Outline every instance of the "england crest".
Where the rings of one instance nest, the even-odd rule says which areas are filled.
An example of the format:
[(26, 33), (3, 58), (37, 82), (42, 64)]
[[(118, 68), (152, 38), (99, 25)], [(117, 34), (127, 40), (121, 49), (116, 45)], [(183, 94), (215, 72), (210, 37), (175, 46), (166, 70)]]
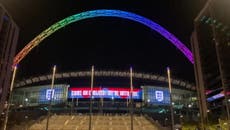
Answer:
[(164, 99), (163, 91), (155, 91), (156, 100), (159, 102), (162, 102)]

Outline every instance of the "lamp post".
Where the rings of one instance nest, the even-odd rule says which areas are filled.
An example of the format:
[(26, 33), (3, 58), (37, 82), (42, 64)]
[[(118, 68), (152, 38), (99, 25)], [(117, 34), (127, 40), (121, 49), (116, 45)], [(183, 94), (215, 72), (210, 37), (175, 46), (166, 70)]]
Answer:
[(209, 125), (209, 114), (210, 110), (208, 108), (207, 113), (207, 129)]
[(4, 121), (3, 130), (6, 130), (8, 121), (8, 117), (9, 113), (10, 103), (12, 96), (12, 92), (14, 84), (15, 77), (17, 69), (17, 65), (15, 65), (13, 71), (13, 76), (11, 82), (9, 96), (8, 103), (7, 101), (8, 105), (7, 103), (6, 113)]
[(53, 92), (54, 82), (56, 70), (56, 65), (54, 65), (53, 70), (52, 78), (50, 90), (50, 94), (49, 101), (50, 99), (49, 104), (49, 106), (47, 116), (46, 129), (47, 130), (48, 130), (49, 124), (50, 110), (52, 106), (53, 93), (54, 91)]
[(164, 122), (165, 127), (166, 127), (168, 118), (166, 118), (165, 117)]
[[(25, 118), (26, 122), (27, 122), (28, 120), (28, 116), (26, 114)], [(27, 130), (28, 130), (28, 124), (26, 123), (25, 128)]]
[(174, 130), (174, 113), (172, 101), (172, 91), (171, 87), (172, 89), (171, 84), (171, 80), (170, 73), (170, 69), (168, 66), (167, 69), (168, 81), (170, 96), (170, 107), (171, 115), (171, 119), (172, 127), (171, 125), (172, 129), (173, 130)]
[(183, 119), (183, 115), (181, 113), (180, 118), (180, 123), (182, 127)]
[(89, 130), (93, 129), (92, 128), (91, 123), (92, 125), (92, 104), (93, 92), (93, 88), (94, 74), (94, 66), (92, 66), (91, 73), (91, 84), (90, 97), (90, 108), (89, 121)]
[(131, 130), (133, 130), (133, 70), (131, 66), (130, 69), (130, 107), (131, 121)]

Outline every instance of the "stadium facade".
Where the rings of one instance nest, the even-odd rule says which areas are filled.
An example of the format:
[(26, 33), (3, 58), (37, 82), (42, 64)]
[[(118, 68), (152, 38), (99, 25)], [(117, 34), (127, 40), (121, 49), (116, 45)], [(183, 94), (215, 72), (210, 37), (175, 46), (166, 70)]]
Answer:
[(11, 77), (12, 73), (11, 71), (12, 69), (13, 59), (15, 55), (17, 42), (19, 34), (19, 29), (13, 19), (4, 7), (0, 3), (0, 113), (2, 113), (4, 106), (6, 103), (7, 98), (10, 86)]
[[(50, 89), (50, 85), (29, 86), (23, 87), (18, 88), (13, 91), (13, 98), (11, 103), (19, 107), (26, 106), (26, 107), (31, 106), (37, 106), (49, 103), (51, 93), (53, 92), (53, 104), (66, 103), (66, 104), (69, 102), (68, 99), (90, 99), (90, 86), (86, 86), (82, 87), (83, 86), (74, 87), (68, 84), (55, 84), (53, 91)], [(157, 105), (170, 105), (170, 98), (169, 91), (167, 86), (152, 86), (140, 86), (134, 89), (133, 95), (133, 99), (138, 101), (142, 101), (148, 104)], [(102, 98), (105, 99), (115, 99), (113, 100), (120, 99), (130, 99), (130, 89), (127, 87), (115, 86), (117, 87), (105, 87), (102, 86), (98, 87), (94, 87), (93, 92), (93, 98), (96, 99)], [(188, 105), (192, 101), (196, 100), (195, 96), (193, 91), (186, 90), (180, 89), (172, 89), (173, 93), (172, 94), (172, 99), (176, 107), (177, 105), (182, 107)]]
[[(46, 110), (51, 98), (51, 93), (53, 93), (52, 100), (53, 110), (61, 111), (78, 112), (89, 112), (90, 96), (90, 71), (81, 71), (79, 72), (58, 73), (55, 77), (55, 83), (53, 91), (50, 89), (51, 75), (45, 75), (34, 77), (17, 82), (13, 94), (11, 102), (12, 106), (12, 109), (18, 110), (32, 107), (38, 107)], [(107, 112), (111, 113), (118, 112), (129, 112), (130, 90), (129, 72), (111, 71), (95, 71), (95, 80), (93, 90), (93, 112)], [(133, 76), (133, 82), (134, 90), (133, 88), (134, 112), (154, 113), (167, 115), (164, 118), (170, 119), (170, 96), (168, 86), (168, 81), (167, 77), (152, 74), (134, 73)], [(181, 80), (176, 79), (172, 79), (172, 100), (174, 108), (174, 112), (177, 117), (184, 115), (187, 119), (196, 118), (198, 113), (196, 93), (193, 85)]]

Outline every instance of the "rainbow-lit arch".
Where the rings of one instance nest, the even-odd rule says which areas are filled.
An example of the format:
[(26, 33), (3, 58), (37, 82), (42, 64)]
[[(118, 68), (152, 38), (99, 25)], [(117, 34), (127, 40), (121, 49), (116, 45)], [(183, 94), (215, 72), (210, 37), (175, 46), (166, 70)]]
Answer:
[(194, 62), (193, 56), (190, 50), (180, 41), (172, 34), (158, 24), (142, 16), (129, 12), (119, 10), (115, 10), (99, 9), (101, 10), (96, 10), (88, 11), (76, 14), (68, 17), (54, 24), (42, 32), (25, 46), (15, 57), (14, 60), (13, 65), (17, 65), (31, 50), (47, 37), (54, 33), (56, 31), (70, 24), (71, 23), (79, 21), (85, 19), (97, 17), (115, 17), (127, 19), (140, 23), (156, 31), (167, 39), (181, 51), (187, 58), (191, 63), (195, 63)]

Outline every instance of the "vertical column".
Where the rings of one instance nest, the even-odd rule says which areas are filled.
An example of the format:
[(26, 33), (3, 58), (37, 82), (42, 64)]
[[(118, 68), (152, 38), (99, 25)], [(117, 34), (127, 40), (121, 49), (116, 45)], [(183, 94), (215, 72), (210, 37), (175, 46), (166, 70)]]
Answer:
[(94, 66), (92, 66), (91, 73), (91, 84), (90, 97), (90, 108), (89, 121), (89, 130), (92, 130), (92, 100), (93, 92), (93, 88), (94, 74)]
[(133, 130), (133, 71), (131, 66), (130, 69), (130, 108), (131, 122), (131, 130)]
[(14, 66), (13, 75), (11, 82), (9, 96), (7, 107), (6, 112), (6, 117), (5, 115), (3, 130), (6, 130), (7, 126), (8, 120), (9, 111), (11, 102), (10, 103), (12, 96), (12, 92), (14, 84), (15, 77), (17, 69), (17, 66)]
[(56, 70), (56, 64), (53, 68), (52, 80), (51, 83), (50, 94), (50, 98), (48, 111), (47, 116), (46, 129), (47, 130), (48, 130), (49, 125), (50, 111), (52, 110), (50, 110), (52, 106), (53, 93), (54, 91), (53, 92), (54, 82)]
[(174, 130), (174, 113), (173, 106), (172, 97), (172, 93), (171, 80), (170, 73), (170, 69), (168, 66), (167, 68), (168, 81), (170, 96), (170, 105), (171, 117), (171, 121), (172, 127), (171, 125), (172, 130)]

